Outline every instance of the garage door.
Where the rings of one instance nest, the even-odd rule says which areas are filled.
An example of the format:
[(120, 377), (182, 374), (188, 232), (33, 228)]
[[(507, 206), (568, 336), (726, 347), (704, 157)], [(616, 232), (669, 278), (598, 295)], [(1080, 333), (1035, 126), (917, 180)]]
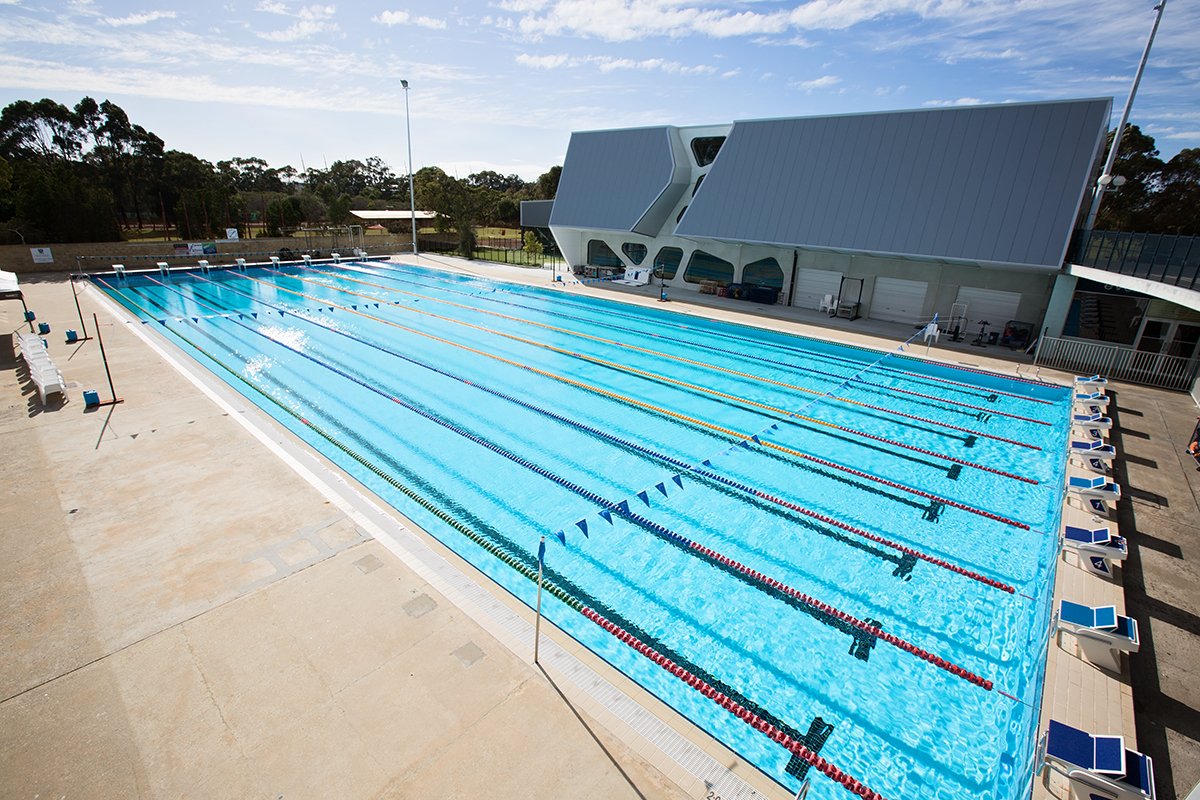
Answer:
[(992, 290), (961, 286), (957, 296), (957, 303), (967, 303), (966, 316), (972, 329), (982, 321), (988, 321), (990, 326), (1000, 331), (1006, 322), (1019, 319), (1017, 313), (1022, 295), (1018, 293)]
[(813, 269), (798, 269), (796, 274), (795, 291), (790, 304), (795, 307), (817, 310), (826, 295), (832, 295), (836, 302), (839, 293), (842, 276), (841, 272)]
[(923, 309), (927, 286), (927, 282), (884, 277), (876, 277), (871, 302), (867, 316), (872, 319), (908, 323), (924, 322)]

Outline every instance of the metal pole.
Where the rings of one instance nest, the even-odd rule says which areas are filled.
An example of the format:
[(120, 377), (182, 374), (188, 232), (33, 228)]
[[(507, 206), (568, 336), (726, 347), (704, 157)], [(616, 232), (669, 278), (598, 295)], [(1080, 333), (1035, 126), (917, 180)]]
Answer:
[(73, 298), (76, 306), (82, 335), (79, 339), (79, 341), (84, 341), (92, 339), (87, 335), (86, 328), (79, 301), (78, 300), (78, 294), (75, 287), (75, 281), (73, 277), (71, 280), (71, 286), (73, 294)]
[(413, 182), (413, 166), (411, 142), (411, 128), (409, 108), (409, 85), (407, 80), (401, 80), (404, 91), (406, 118), (406, 132), (408, 156), (410, 200), (411, 222), (412, 248), (413, 255), (418, 257), (415, 207), (415, 192)]
[[(1145, 47), (1119, 123), (1115, 131), (1113, 141), (1100, 178), (1111, 176), (1129, 114), (1147, 62), (1149, 54), (1165, 8), (1166, 0), (1161, 0), (1154, 8), (1157, 12), (1153, 26)], [(1090, 209), (1084, 225), (1084, 230), (1091, 230), (1096, 220), (1106, 186), (1098, 181), (1095, 188)]]
[(116, 397), (111, 376), (104, 346), (100, 332), (97, 316), (93, 312), (94, 326), (97, 332), (97, 338), (110, 390), (111, 400), (107, 403), (103, 403), (100, 405), (109, 405), (123, 402)]
[(545, 547), (545, 538), (543, 535), (540, 540), (538, 554), (538, 582), (536, 606), (535, 634), (534, 651), (534, 663), (537, 664), (539, 660), (540, 628), (541, 614), (541, 602), (543, 579), (543, 571)]

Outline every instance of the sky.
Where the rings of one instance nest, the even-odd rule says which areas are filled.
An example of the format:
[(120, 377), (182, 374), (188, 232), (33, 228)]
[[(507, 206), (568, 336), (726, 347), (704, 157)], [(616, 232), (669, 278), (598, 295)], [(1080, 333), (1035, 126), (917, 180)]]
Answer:
[[(0, 0), (0, 105), (48, 97), (73, 107), (84, 95), (113, 101), (172, 148), (215, 162), (235, 157), (260, 157), (275, 167), (325, 167), (337, 160), (380, 157), (398, 173), (408, 172), (405, 95), (400, 81), (408, 80), (414, 168), (435, 165), (458, 177), (489, 169), (531, 180), (563, 160), (571, 131), (667, 124), (700, 125), (752, 119), (1102, 96), (1114, 98), (1113, 126), (1119, 117), (1155, 16), (1153, 0), (497, 0), (437, 0), (307, 3), (279, 0), (215, 3), (156, 0)], [(1200, 2), (1169, 0), (1130, 119), (1153, 137), (1164, 158), (1200, 144)]]

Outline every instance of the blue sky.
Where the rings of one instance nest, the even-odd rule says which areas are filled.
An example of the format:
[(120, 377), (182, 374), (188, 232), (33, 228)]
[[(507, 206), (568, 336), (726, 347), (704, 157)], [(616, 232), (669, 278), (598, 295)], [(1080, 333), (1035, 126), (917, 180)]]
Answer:
[[(415, 167), (435, 164), (460, 177), (486, 168), (531, 179), (563, 159), (571, 130), (658, 124), (711, 124), (743, 119), (1094, 96), (1113, 96), (1115, 124), (1153, 20), (1153, 0), (809, 0), (490, 0), (297, 3), (274, 0), (220, 3), (0, 0), (0, 103), (47, 97), (72, 105), (83, 95), (112, 100), (171, 147), (214, 161), (237, 156), (260, 156), (274, 166), (323, 166), (336, 160), (380, 156), (399, 173), (407, 170), (402, 78), (409, 81)], [(1170, 0), (1130, 119), (1154, 137), (1165, 158), (1200, 141), (1200, 5), (1190, 0)]]

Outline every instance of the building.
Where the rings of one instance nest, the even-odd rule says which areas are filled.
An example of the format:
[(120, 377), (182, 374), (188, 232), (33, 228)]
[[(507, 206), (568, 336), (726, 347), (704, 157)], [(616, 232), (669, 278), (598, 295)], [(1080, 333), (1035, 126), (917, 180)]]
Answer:
[(816, 310), (831, 295), (845, 314), (911, 324), (955, 315), (970, 336), (984, 320), (999, 334), (1008, 321), (1024, 321), (1034, 331), (1042, 321), (1096, 168), (1111, 110), (1111, 99), (1104, 98), (745, 121), (700, 127), (667, 126), (573, 133), (548, 222), (562, 253), (572, 266), (620, 269), (651, 265), (672, 290), (709, 291)]

